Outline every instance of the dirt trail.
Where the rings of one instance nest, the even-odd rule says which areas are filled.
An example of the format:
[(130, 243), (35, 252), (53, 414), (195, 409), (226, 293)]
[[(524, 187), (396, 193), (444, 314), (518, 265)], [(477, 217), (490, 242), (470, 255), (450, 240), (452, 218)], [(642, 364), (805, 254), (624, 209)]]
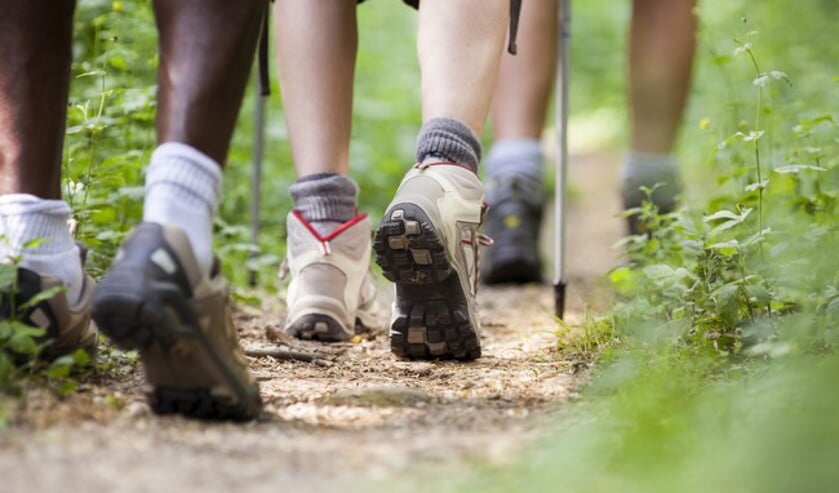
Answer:
[[(507, 460), (538, 434), (541, 421), (571, 395), (582, 377), (572, 362), (556, 357), (551, 288), (543, 285), (519, 288), (483, 289), (480, 295), (484, 333), (484, 357), (471, 364), (399, 361), (390, 355), (384, 330), (354, 344), (326, 346), (287, 340), (277, 333), (282, 316), (282, 306), (266, 306), (264, 310), (242, 309), (237, 318), (246, 347), (267, 344), (267, 333), (296, 350), (318, 353), (325, 362), (276, 361), (270, 358), (250, 359), (267, 404), (264, 420), (246, 425), (212, 424), (151, 416), (141, 398), (139, 373), (83, 384), (81, 391), (62, 401), (43, 390), (33, 389), (22, 404), (10, 429), (0, 432), (0, 477), (4, 478), (4, 491), (147, 491), (151, 490), (254, 491), (335, 491), (362, 480), (383, 478), (422, 464), (477, 458), (493, 462)], [(569, 178), (580, 193), (569, 217), (569, 323), (579, 323), (585, 306), (603, 306), (596, 280), (617, 261), (611, 246), (621, 234), (611, 156), (575, 156)]]

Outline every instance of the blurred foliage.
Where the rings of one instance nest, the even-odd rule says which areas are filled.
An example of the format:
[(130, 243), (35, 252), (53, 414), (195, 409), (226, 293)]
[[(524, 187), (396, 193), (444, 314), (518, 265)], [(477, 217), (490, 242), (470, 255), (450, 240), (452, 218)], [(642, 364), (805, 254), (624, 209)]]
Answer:
[(702, 28), (693, 97), (680, 145), (689, 188), (685, 208), (662, 216), (649, 203), (638, 209), (650, 233), (625, 239), (626, 263), (609, 274), (619, 298), (608, 314), (588, 320), (587, 339), (607, 348), (578, 402), (566, 407), (555, 431), (523, 459), (506, 468), (478, 467), (472, 479), (441, 484), (442, 491), (832, 491), (839, 487), (839, 472), (831, 458), (839, 455), (839, 398), (833, 390), (838, 369), (839, 267), (834, 248), (839, 242), (839, 84), (834, 26), (839, 18), (833, 2), (817, 0), (797, 2), (793, 13), (786, 1), (704, 1), (699, 9)]

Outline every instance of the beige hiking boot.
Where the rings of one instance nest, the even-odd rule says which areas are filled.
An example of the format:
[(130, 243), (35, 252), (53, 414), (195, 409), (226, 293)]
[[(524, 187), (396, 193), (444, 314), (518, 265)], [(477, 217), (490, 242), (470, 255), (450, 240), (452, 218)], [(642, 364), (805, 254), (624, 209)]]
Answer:
[(358, 329), (372, 329), (380, 326), (381, 318), (376, 301), (376, 289), (370, 278), (371, 224), (366, 215), (359, 215), (340, 226), (329, 235), (322, 236), (296, 211), (291, 211), (287, 218), (287, 268), (292, 277), (287, 298), (288, 311), (285, 328), (290, 335), (303, 339), (311, 339), (329, 342), (345, 341), (351, 339)]
[(159, 414), (180, 414), (194, 418), (248, 420), (258, 417), (262, 404), (256, 381), (250, 373), (233, 324), (230, 286), (216, 268), (209, 278), (197, 264), (188, 237), (178, 228), (152, 223), (141, 223), (124, 243), (111, 268), (101, 281), (94, 297), (93, 316), (101, 330), (121, 347), (140, 351), (148, 385), (146, 392), (152, 409)]
[[(0, 321), (14, 318), (27, 325), (44, 329), (45, 335), (40, 339), (46, 344), (39, 354), (39, 358), (50, 361), (79, 349), (85, 350), (93, 361), (95, 357), (98, 339), (95, 325), (91, 321), (91, 308), (95, 282), (90, 276), (85, 275), (79, 298), (71, 303), (62, 287), (65, 283), (60, 279), (40, 274), (25, 268), (17, 268), (17, 278), (13, 290), (0, 293)], [(54, 294), (33, 304), (35, 297), (52, 291)], [(16, 359), (20, 364), (28, 359), (26, 355), (16, 354)], [(10, 296), (11, 291), (15, 291), (15, 296)]]
[(392, 351), (398, 356), (407, 358), (471, 360), (480, 357), (479, 322), (476, 300), (478, 246), (490, 241), (478, 233), (485, 209), (483, 186), (474, 172), (454, 163), (428, 163), (416, 165), (404, 178), (375, 235), (374, 244), (376, 259), (386, 278), (396, 283), (396, 298), (394, 302), (390, 333)]

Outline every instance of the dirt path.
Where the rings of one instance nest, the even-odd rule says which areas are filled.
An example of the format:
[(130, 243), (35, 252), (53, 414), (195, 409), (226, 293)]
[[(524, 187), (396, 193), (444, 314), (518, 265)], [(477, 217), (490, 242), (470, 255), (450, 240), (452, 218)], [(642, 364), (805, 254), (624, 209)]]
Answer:
[[(541, 421), (570, 396), (582, 377), (572, 362), (556, 357), (551, 287), (527, 286), (522, 288), (483, 289), (480, 295), (484, 332), (484, 357), (471, 364), (399, 361), (390, 355), (384, 330), (354, 344), (325, 346), (288, 340), (276, 332), (282, 319), (282, 306), (266, 306), (264, 312), (244, 308), (237, 317), (246, 347), (267, 344), (268, 335), (294, 349), (320, 354), (322, 362), (276, 361), (270, 358), (251, 359), (267, 404), (264, 420), (247, 425), (211, 424), (151, 416), (141, 398), (141, 377), (134, 372), (96, 382), (84, 382), (81, 391), (62, 401), (42, 389), (31, 389), (9, 430), (0, 433), (0, 471), (5, 491), (206, 491), (335, 491), (362, 480), (385, 478), (418, 465), (475, 458), (491, 461), (505, 461), (537, 435)], [(604, 306), (596, 280), (616, 261), (611, 246), (621, 234), (610, 156), (577, 156), (570, 177), (581, 196), (573, 207), (569, 223), (569, 323), (579, 323), (585, 306)]]

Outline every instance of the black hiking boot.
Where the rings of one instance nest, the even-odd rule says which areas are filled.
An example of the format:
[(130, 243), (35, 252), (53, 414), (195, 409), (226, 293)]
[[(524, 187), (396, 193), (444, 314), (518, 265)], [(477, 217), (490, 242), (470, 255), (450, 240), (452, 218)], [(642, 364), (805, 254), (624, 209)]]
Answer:
[(487, 197), (490, 207), (485, 221), (484, 232), (495, 241), (482, 258), (481, 269), (481, 279), (484, 284), (527, 283), (542, 281), (541, 266), (538, 250), (544, 193), (541, 187), (535, 190), (520, 180), (510, 179), (498, 182), (488, 192)]

